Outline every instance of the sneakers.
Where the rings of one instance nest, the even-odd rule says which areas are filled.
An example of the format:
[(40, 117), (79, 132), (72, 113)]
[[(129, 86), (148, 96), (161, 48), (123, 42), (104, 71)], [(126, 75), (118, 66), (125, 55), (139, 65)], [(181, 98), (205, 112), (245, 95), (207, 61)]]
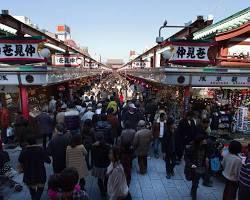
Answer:
[(171, 174), (169, 172), (166, 176), (167, 179), (171, 179)]

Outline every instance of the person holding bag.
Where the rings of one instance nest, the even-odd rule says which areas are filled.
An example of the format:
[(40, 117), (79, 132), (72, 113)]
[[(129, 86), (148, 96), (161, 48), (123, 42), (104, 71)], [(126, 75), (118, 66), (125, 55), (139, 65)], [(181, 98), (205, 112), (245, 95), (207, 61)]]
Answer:
[(132, 200), (127, 183), (125, 174), (121, 163), (120, 162), (121, 153), (119, 148), (117, 147), (113, 147), (109, 154), (109, 158), (111, 162), (107, 170), (108, 181), (107, 186), (107, 191), (109, 196), (109, 200)]
[(208, 164), (207, 151), (207, 147), (206, 140), (204, 135), (197, 135), (192, 143), (190, 147), (188, 147), (185, 156), (185, 171), (184, 171), (187, 180), (192, 181), (192, 185), (191, 192), (192, 200), (196, 200), (197, 198), (197, 190), (199, 183), (200, 178), (206, 176), (206, 169)]

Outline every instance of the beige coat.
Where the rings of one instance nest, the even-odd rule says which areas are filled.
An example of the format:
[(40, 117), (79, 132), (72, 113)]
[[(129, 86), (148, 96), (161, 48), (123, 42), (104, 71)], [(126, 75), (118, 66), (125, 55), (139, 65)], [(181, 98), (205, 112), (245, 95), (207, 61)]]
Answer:
[(89, 174), (85, 158), (85, 155), (87, 155), (87, 152), (84, 146), (83, 145), (79, 145), (73, 148), (70, 146), (67, 147), (66, 152), (66, 167), (72, 167), (76, 168), (79, 174), (79, 177), (80, 179), (85, 177)]
[(150, 144), (153, 138), (152, 133), (152, 131), (145, 128), (136, 132), (134, 140), (134, 147), (136, 151), (137, 156), (147, 156), (150, 148)]

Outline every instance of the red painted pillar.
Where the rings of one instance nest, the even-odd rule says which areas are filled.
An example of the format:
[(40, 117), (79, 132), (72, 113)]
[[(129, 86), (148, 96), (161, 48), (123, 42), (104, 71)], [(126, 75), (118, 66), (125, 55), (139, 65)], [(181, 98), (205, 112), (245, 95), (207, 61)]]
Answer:
[(190, 86), (186, 86), (184, 89), (184, 94), (183, 109), (183, 115), (185, 116), (189, 110), (190, 108), (189, 103), (191, 94), (190, 90)]
[(29, 115), (28, 100), (28, 95), (27, 88), (25, 86), (21, 85), (22, 86), (19, 86), (20, 93), (21, 107), (22, 113), (25, 118), (28, 119)]

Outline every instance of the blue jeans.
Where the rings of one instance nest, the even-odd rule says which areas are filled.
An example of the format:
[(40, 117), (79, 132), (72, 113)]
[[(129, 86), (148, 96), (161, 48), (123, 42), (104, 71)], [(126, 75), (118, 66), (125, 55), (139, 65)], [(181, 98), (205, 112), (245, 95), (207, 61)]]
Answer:
[(159, 149), (161, 142), (162, 144), (162, 139), (160, 138), (155, 138), (153, 142), (153, 148), (155, 157), (159, 157)]

